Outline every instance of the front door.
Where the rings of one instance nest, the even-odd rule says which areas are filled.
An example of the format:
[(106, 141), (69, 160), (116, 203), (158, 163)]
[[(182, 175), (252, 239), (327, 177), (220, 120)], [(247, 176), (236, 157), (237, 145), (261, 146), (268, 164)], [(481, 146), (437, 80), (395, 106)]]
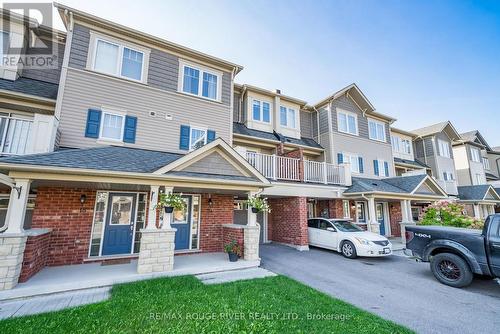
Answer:
[(108, 201), (107, 215), (105, 229), (102, 252), (102, 255), (131, 254), (133, 230), (134, 230), (135, 217), (136, 199), (137, 195), (129, 193), (110, 193)]
[(190, 236), (191, 228), (191, 212), (192, 196), (181, 196), (185, 199), (186, 203), (184, 210), (175, 210), (172, 214), (172, 221), (171, 223), (172, 227), (177, 229), (175, 236), (175, 250), (182, 250), (189, 249)]
[(385, 221), (384, 204), (382, 203), (377, 203), (376, 206), (376, 217), (377, 221), (380, 225), (379, 226), (381, 235), (386, 235), (385, 226)]

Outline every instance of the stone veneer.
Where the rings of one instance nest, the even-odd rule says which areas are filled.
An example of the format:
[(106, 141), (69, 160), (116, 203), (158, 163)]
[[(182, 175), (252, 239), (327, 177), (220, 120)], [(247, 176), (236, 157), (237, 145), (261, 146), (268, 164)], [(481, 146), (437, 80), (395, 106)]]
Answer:
[(141, 229), (141, 239), (140, 248), (137, 271), (140, 274), (159, 272), (164, 272), (173, 270), (174, 262), (175, 234), (176, 230), (175, 228), (168, 229)]
[(8, 234), (4, 233), (0, 235), (0, 290), (12, 289), (17, 285), (21, 271), (24, 253), (27, 237), (26, 233), (14, 234)]
[(245, 226), (244, 233), (244, 259), (252, 261), (259, 260), (259, 246), (260, 228), (260, 224), (255, 226)]

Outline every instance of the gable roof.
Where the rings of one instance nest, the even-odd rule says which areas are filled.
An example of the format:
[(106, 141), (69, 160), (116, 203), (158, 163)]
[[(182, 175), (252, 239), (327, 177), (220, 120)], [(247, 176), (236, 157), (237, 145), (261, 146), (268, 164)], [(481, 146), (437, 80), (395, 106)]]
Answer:
[(366, 113), (386, 120), (391, 123), (395, 121), (396, 119), (387, 115), (376, 112), (375, 108), (364, 94), (354, 82), (338, 91), (318, 102), (312, 105), (314, 108), (319, 107), (346, 94), (357, 103), (361, 110)]
[(444, 121), (446, 122), (442, 122), (438, 123), (425, 127), (410, 131), (414, 133), (419, 137), (424, 137), (446, 131), (451, 140), (457, 140), (461, 139), (460, 135), (451, 123), (450, 121)]
[(409, 165), (419, 168), (425, 168), (429, 169), (430, 167), (424, 163), (417, 159), (411, 160), (394, 157), (394, 161), (396, 164)]
[(491, 184), (489, 185), (482, 185), (460, 186), (458, 188), (458, 197), (460, 201), (488, 201), (487, 196), (489, 194), (493, 195), (495, 201), (500, 202), (500, 197)]
[(460, 143), (466, 142), (471, 143), (472, 143), (476, 145), (479, 145), (483, 147), (488, 151), (492, 151), (492, 149), (488, 144), (484, 138), (477, 129), (476, 130), (470, 131), (460, 134), (461, 138), (461, 140), (456, 141)]

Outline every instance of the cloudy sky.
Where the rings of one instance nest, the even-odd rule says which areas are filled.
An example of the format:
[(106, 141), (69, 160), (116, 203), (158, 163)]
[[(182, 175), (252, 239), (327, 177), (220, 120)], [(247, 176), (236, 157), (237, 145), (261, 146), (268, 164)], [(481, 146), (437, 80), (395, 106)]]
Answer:
[(479, 129), (492, 146), (500, 145), (500, 1), (418, 0), (393, 1), (389, 0), (332, 0), (328, 1), (312, 0), (222, 0), (136, 1), (60, 0), (65, 4), (131, 27), (237, 63), (246, 67), (235, 79), (240, 83), (247, 83), (270, 89), (280, 88), (284, 93), (313, 103), (353, 82), (357, 83), (380, 113), (390, 114), (398, 119), (395, 126), (408, 130), (450, 119), (460, 131)]

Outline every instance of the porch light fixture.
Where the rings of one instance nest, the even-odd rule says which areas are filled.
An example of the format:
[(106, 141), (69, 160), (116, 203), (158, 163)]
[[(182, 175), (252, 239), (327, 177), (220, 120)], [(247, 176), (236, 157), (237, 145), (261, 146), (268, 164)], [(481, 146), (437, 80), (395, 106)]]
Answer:
[(81, 194), (80, 199), (81, 206), (80, 211), (81, 212), (85, 211), (84, 207), (83, 206), (86, 201), (87, 197), (85, 194)]
[(213, 201), (211, 197), (211, 194), (209, 194), (208, 203), (209, 207), (212, 212), (213, 209)]

